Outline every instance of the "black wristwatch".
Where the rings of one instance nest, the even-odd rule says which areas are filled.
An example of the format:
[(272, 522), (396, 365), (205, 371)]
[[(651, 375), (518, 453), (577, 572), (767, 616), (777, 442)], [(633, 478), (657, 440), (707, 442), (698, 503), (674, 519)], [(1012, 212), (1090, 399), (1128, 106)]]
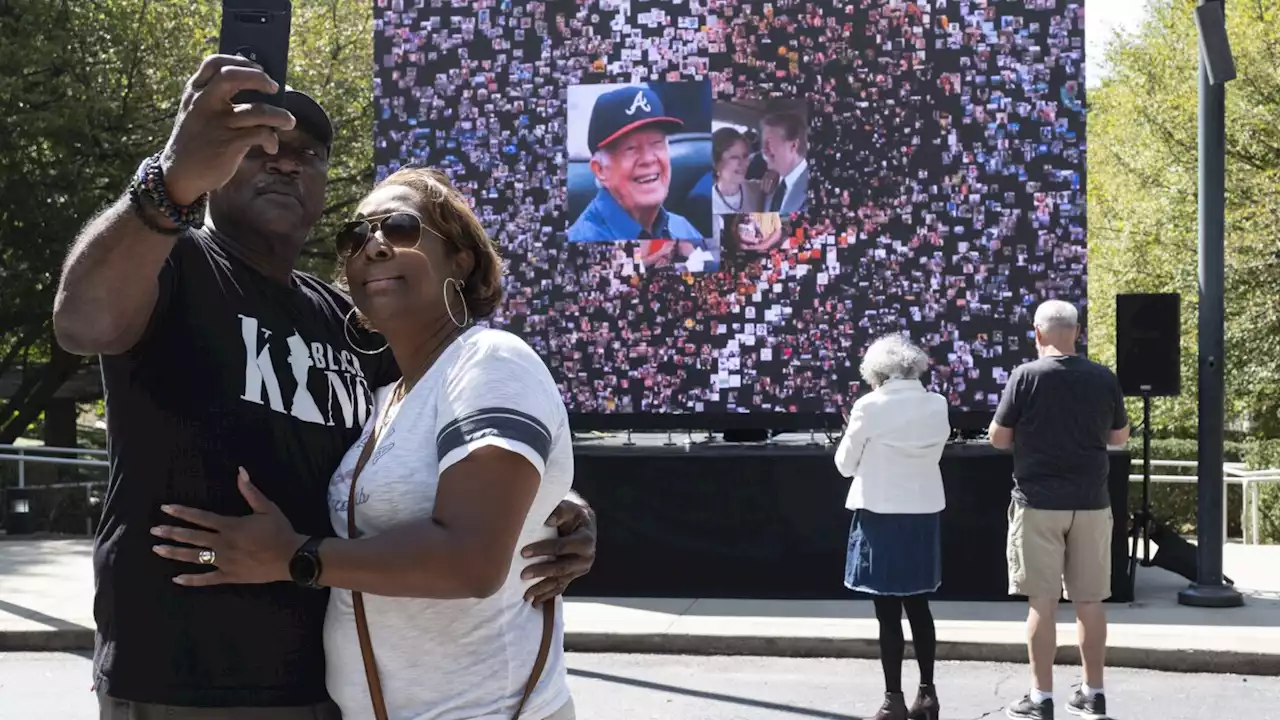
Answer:
[(319, 554), (319, 547), (324, 538), (318, 537), (311, 537), (296, 550), (288, 565), (289, 572), (292, 580), (300, 586), (313, 589), (321, 587), (318, 582), (322, 572), (322, 566)]

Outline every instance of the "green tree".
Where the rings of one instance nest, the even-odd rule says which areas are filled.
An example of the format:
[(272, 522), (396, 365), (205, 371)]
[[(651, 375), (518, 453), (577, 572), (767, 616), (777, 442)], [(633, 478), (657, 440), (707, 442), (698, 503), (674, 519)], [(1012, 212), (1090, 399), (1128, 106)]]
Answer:
[[(1115, 294), (1125, 292), (1180, 292), (1183, 299), (1183, 396), (1156, 402), (1152, 426), (1164, 434), (1192, 437), (1196, 434), (1197, 222), (1197, 105), (1198, 41), (1192, 0), (1152, 0), (1146, 22), (1135, 33), (1115, 37), (1108, 46), (1111, 75), (1089, 96), (1090, 349), (1102, 362), (1114, 363)], [(1280, 5), (1264, 0), (1227, 2), (1228, 29), (1240, 77), (1227, 86), (1227, 122), (1226, 371), (1228, 420), (1251, 420), (1254, 435), (1280, 438), (1280, 305), (1275, 300), (1280, 281), (1280, 62)]]
[[(0, 0), (0, 143), (0, 376), (18, 378), (0, 409), (0, 443), (9, 443), (24, 433), (65, 380), (84, 365), (83, 359), (61, 352), (52, 341), (51, 309), (65, 249), (86, 220), (121, 194), (141, 159), (162, 147), (169, 134), (182, 88), (202, 57), (217, 50), (221, 3), (204, 0), (194, 3), (171, 0)], [(328, 249), (333, 227), (372, 182), (372, 5), (365, 0), (299, 0), (295, 2), (288, 83), (313, 95), (329, 111), (337, 132), (330, 165), (329, 207), (304, 254), (304, 267), (323, 276), (333, 271)]]

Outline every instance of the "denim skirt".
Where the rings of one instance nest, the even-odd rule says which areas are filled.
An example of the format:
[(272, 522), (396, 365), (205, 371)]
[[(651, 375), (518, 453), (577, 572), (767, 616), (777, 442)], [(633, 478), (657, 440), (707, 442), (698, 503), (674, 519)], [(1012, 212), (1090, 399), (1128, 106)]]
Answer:
[(922, 514), (881, 514), (858, 508), (853, 517), (848, 542), (844, 583), (850, 590), (877, 595), (904, 596), (935, 592), (941, 584), (941, 546), (940, 513)]

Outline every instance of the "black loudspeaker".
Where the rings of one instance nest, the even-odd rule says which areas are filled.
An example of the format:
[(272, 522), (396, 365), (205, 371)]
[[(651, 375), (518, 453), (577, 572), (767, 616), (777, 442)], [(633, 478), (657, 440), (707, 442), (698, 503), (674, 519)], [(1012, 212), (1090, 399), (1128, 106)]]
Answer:
[(1116, 300), (1116, 370), (1125, 396), (1142, 396), (1145, 390), (1151, 397), (1180, 395), (1180, 294), (1119, 294)]
[[(1193, 582), (1198, 582), (1198, 549), (1167, 525), (1153, 520), (1150, 532), (1150, 540), (1157, 545), (1157, 551), (1150, 564), (1171, 571)], [(1231, 579), (1224, 576), (1224, 582), (1229, 585), (1235, 585)]]

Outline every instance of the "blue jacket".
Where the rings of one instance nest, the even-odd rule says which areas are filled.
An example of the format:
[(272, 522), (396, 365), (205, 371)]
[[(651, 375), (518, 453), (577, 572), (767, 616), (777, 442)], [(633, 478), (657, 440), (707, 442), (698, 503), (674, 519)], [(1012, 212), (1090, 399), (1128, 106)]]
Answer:
[(596, 196), (568, 230), (568, 241), (572, 243), (635, 240), (664, 239), (693, 241), (700, 247), (703, 243), (703, 235), (685, 218), (660, 208), (652, 233), (645, 232), (638, 221), (631, 217), (605, 188), (600, 188)]

